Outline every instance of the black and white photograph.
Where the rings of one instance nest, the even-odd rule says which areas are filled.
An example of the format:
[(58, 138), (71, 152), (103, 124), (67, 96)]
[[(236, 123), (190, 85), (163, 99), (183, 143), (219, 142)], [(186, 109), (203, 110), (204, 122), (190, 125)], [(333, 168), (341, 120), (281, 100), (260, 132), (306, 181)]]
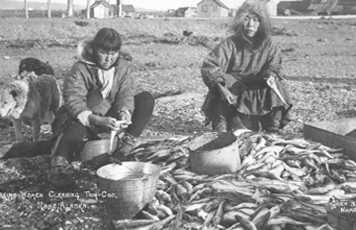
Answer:
[(9, 230), (317, 230), (356, 230), (356, 0), (58, 0), (0, 0), (0, 160), (0, 229)]

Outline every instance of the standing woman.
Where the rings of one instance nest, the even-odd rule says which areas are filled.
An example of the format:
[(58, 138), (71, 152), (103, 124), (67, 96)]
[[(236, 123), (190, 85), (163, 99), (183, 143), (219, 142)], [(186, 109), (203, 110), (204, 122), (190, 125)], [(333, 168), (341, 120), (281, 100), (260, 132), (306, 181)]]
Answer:
[(222, 132), (232, 131), (241, 128), (248, 128), (254, 130), (263, 130), (273, 132), (279, 131), (290, 121), (289, 114), (292, 104), (288, 91), (283, 83), (282, 66), (282, 60), (281, 53), (279, 49), (270, 38), (271, 25), (265, 2), (260, 0), (246, 0), (239, 9), (230, 27), (232, 34), (210, 52), (203, 62), (201, 71), (203, 80), (209, 90), (208, 94), (203, 105), (202, 109), (206, 116), (207, 124), (212, 122), (213, 131)]
[(78, 45), (77, 60), (73, 66), (69, 75), (65, 77), (63, 85), (63, 93), (64, 105), (59, 109), (52, 127), (53, 131), (54, 143), (52, 149), (51, 170), (49, 180), (53, 185), (60, 186), (66, 186), (73, 185), (75, 181), (72, 177), (73, 170), (70, 163), (75, 159), (75, 154), (79, 152), (81, 143), (85, 139), (93, 139), (99, 134), (116, 130), (125, 129), (125, 133), (120, 144), (117, 149), (112, 155), (116, 158), (121, 159), (128, 155), (134, 146), (135, 140), (141, 133), (151, 117), (154, 105), (154, 98), (150, 93), (144, 92), (134, 95), (135, 91), (134, 86), (133, 79), (131, 75), (132, 70), (131, 57), (120, 50), (121, 46), (121, 38), (119, 34), (116, 30), (109, 28), (102, 28), (94, 37), (83, 42)]

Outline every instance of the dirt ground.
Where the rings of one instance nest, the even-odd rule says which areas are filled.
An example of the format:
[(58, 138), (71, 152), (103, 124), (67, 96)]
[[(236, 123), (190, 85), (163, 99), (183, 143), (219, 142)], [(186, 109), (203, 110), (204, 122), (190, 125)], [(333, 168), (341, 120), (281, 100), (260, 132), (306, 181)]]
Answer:
[[(137, 90), (147, 90), (155, 94), (165, 92), (169, 90), (194, 92), (203, 95), (192, 100), (182, 100), (177, 102), (163, 103), (158, 102), (152, 119), (146, 131), (147, 136), (161, 133), (178, 134), (189, 134), (206, 130), (201, 123), (204, 119), (200, 111), (203, 96), (206, 92), (206, 88), (202, 82), (200, 74), (201, 63), (209, 50), (226, 36), (228, 20), (178, 22), (174, 21), (157, 20), (95, 21), (88, 21), (86, 26), (78, 26), (78, 21), (68, 19), (60, 26), (61, 20), (45, 21), (36, 18), (26, 23), (22, 20), (16, 19), (14, 24), (10, 26), (5, 18), (0, 35), (0, 48), (3, 60), (0, 64), (2, 71), (0, 83), (2, 85), (11, 80), (11, 75), (16, 74), (18, 63), (23, 58), (33, 56), (50, 63), (54, 68), (57, 78), (61, 81), (74, 61), (75, 47), (77, 41), (93, 34), (102, 26), (111, 26), (117, 28), (123, 35), (124, 44), (123, 49), (133, 55), (135, 70), (134, 75), (136, 82)], [(354, 97), (355, 62), (355, 38), (356, 19), (321, 19), (317, 20), (274, 20), (274, 38), (279, 44), (284, 54), (284, 71), (295, 102), (294, 109), (296, 120), (286, 127), (285, 132), (298, 134), (302, 134), (303, 124), (307, 122), (335, 119), (340, 117), (353, 115)], [(4, 140), (13, 140), (12, 128), (1, 131)], [(183, 30), (194, 31), (190, 38), (182, 36)], [(19, 32), (14, 28), (25, 29)], [(117, 25), (121, 23), (126, 26)]]
[[(123, 49), (132, 55), (135, 68), (134, 76), (138, 91), (147, 90), (156, 95), (170, 90), (195, 93), (194, 97), (170, 101), (157, 100), (153, 116), (142, 136), (164, 135), (168, 136), (183, 135), (193, 135), (211, 130), (203, 125), (204, 118), (200, 110), (207, 89), (201, 80), (200, 71), (201, 63), (211, 48), (227, 35), (227, 20), (200, 21), (152, 20), (121, 20), (91, 21), (71, 19), (58, 20), (36, 19), (27, 21), (23, 19), (0, 19), (0, 66), (1, 72), (0, 87), (12, 80), (21, 59), (28, 57), (35, 57), (48, 62), (53, 66), (57, 79), (61, 81), (75, 60), (76, 42), (88, 36), (93, 36), (99, 27), (108, 26), (117, 28), (123, 36), (124, 45)], [(284, 68), (287, 84), (294, 100), (293, 111), (296, 118), (282, 132), (286, 134), (303, 135), (303, 123), (355, 116), (356, 94), (356, 48), (356, 19), (319, 19), (317, 20), (274, 20), (273, 38), (280, 46), (284, 55)], [(30, 160), (10, 160), (0, 162), (0, 191), (9, 191), (23, 188), (46, 189), (46, 172), (48, 168), (48, 158), (36, 158), (35, 162)], [(48, 225), (56, 229), (63, 224), (63, 213), (51, 217), (44, 211), (34, 212), (23, 202), (9, 206), (0, 204), (0, 222), (10, 229), (51, 229)], [(0, 129), (0, 141), (14, 141), (14, 131), (12, 126)], [(93, 209), (94, 216), (87, 229), (103, 229), (102, 223), (95, 225), (101, 217), (100, 209)], [(29, 219), (24, 226), (15, 220), (20, 217)], [(184, 30), (194, 31), (190, 37), (181, 36)], [(40, 219), (41, 215), (49, 219), (45, 222), (36, 223), (36, 218)], [(26, 137), (30, 137), (30, 130), (25, 130)], [(80, 226), (84, 228), (85, 220)], [(49, 134), (42, 137), (48, 138)]]

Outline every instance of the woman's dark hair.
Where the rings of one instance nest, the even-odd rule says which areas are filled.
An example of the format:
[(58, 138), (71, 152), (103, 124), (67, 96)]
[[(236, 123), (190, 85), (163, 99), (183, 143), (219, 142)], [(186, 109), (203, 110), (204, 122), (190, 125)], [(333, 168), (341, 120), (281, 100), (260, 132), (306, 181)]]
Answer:
[(98, 31), (98, 32), (94, 38), (91, 45), (94, 50), (96, 50), (100, 48), (107, 51), (119, 51), (121, 47), (122, 43), (120, 34), (115, 30), (111, 28), (103, 28)]

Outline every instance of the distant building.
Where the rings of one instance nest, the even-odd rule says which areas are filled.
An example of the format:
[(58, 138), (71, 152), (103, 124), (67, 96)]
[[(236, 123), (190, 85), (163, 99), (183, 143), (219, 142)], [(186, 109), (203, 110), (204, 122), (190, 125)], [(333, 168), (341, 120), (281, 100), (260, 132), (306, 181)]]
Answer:
[(164, 15), (164, 16), (169, 17), (175, 17), (175, 14), (176, 10), (174, 9), (170, 9), (166, 11)]
[(237, 9), (230, 9), (228, 13), (228, 16), (231, 17), (235, 17), (237, 12)]
[(276, 16), (277, 14), (277, 5), (282, 1), (284, 0), (267, 0), (267, 10), (270, 16)]
[(175, 16), (178, 17), (197, 17), (197, 8), (195, 7), (180, 7), (182, 8), (178, 8), (175, 12)]
[(308, 10), (308, 8), (311, 2), (311, 0), (284, 0), (280, 2), (279, 2), (277, 6), (277, 14), (280, 15), (284, 15), (289, 16), (287, 15), (292, 15), (309, 14), (307, 13), (311, 11), (310, 10)]
[(124, 17), (135, 18), (136, 14), (136, 13), (135, 9), (133, 5), (124, 5), (123, 3), (122, 8), (122, 17)]
[[(312, 12), (315, 14), (327, 14), (329, 15), (333, 13), (342, 12), (343, 10), (343, 8), (341, 4), (340, 5), (341, 1), (339, 0), (311, 0), (311, 2), (308, 8), (308, 10), (314, 11)], [(348, 2), (350, 2), (349, 0)]]
[(113, 10), (110, 4), (105, 0), (96, 0), (90, 7), (90, 17), (93, 18), (108, 18), (113, 16)]
[(283, 12), (289, 11), (293, 14), (312, 14), (317, 15), (324, 14), (322, 15), (329, 14), (356, 14), (356, 0), (282, 0), (278, 5), (278, 14), (286, 14)]
[(218, 0), (203, 0), (197, 4), (198, 17), (228, 17), (229, 15), (229, 9), (222, 1)]

